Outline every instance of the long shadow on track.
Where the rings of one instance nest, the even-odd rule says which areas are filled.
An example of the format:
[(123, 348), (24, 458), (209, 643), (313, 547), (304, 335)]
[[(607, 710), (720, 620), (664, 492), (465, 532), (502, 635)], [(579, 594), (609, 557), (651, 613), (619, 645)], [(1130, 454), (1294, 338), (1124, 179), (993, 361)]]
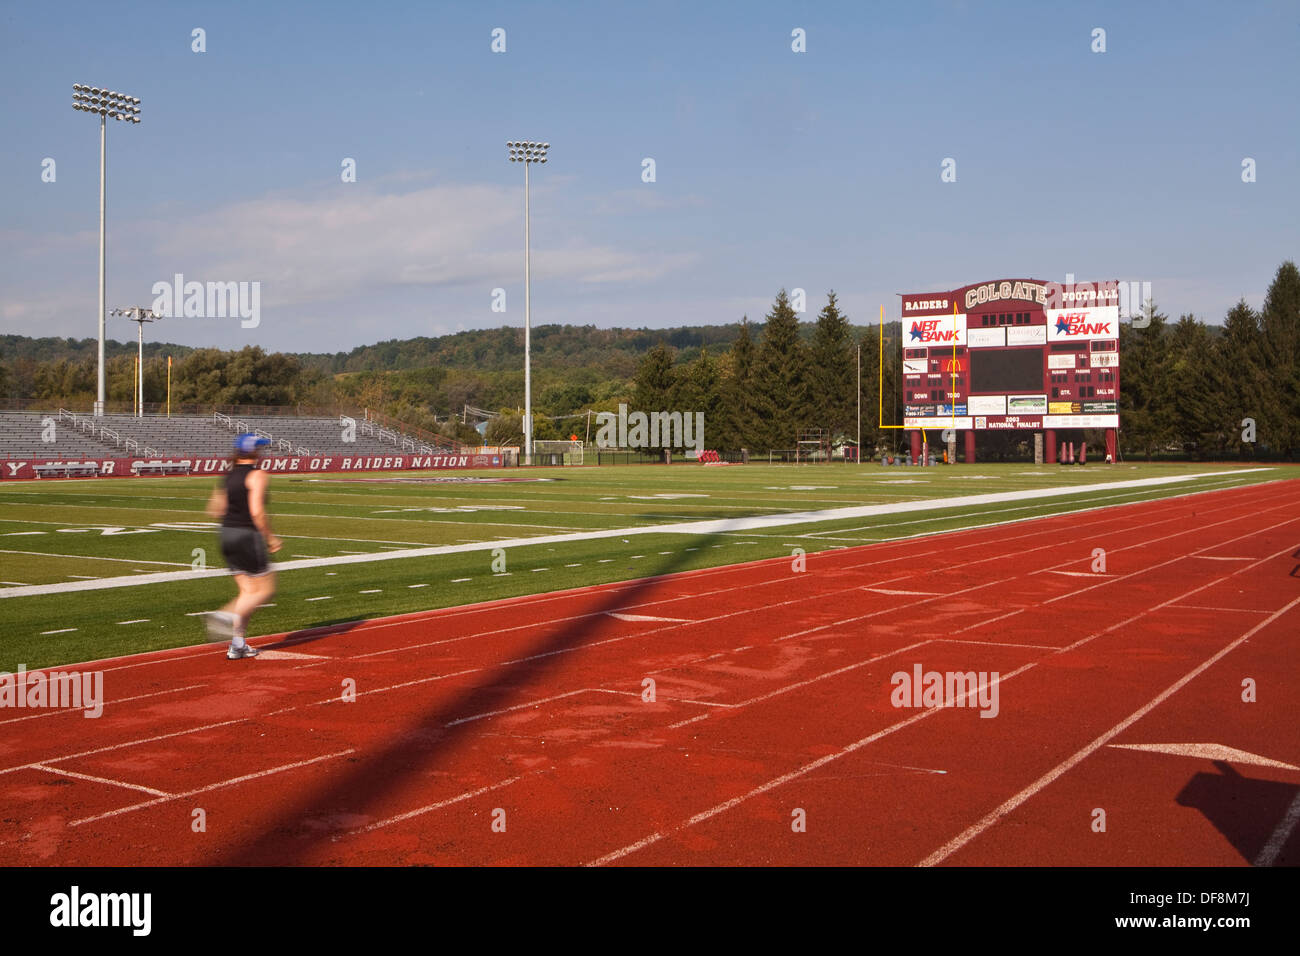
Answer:
[[(600, 604), (558, 634), (544, 639), (514, 661), (486, 669), (479, 684), (434, 707), (409, 726), (393, 729), (386, 747), (347, 763), (347, 769), (323, 788), (307, 794), (269, 820), (259, 837), (212, 862), (217, 866), (294, 865), (321, 842), (323, 834), (304, 825), (315, 815), (341, 813), (365, 815), (367, 806), (410, 778), (426, 775), (444, 765), (481, 725), (477, 722), (447, 726), (458, 718), (502, 709), (520, 701), (523, 692), (539, 685), (569, 652), (582, 647), (610, 622), (607, 613), (633, 604), (658, 583), (656, 578), (683, 570), (689, 559), (684, 544), (647, 577), (612, 589)], [(690, 538), (689, 543), (700, 548), (720, 535), (716, 534)], [(299, 642), (291, 634), (276, 646), (288, 646)]]

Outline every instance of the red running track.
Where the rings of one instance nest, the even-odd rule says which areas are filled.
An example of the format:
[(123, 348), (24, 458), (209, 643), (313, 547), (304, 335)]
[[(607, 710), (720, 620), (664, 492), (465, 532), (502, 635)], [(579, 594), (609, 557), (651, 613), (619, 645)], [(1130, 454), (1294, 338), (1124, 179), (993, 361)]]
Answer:
[[(803, 572), (785, 558), (258, 639), (265, 652), (255, 661), (226, 662), (223, 648), (193, 647), (78, 666), (104, 671), (105, 714), (92, 721), (73, 711), (0, 712), (0, 863), (47, 865), (483, 864), (1282, 865), (1300, 862), (1300, 727), (1295, 720), (1300, 606), (1300, 481), (1291, 480), (808, 556)], [(894, 675), (928, 671), (988, 674), (985, 698), (958, 698), (946, 706), (893, 706)]]

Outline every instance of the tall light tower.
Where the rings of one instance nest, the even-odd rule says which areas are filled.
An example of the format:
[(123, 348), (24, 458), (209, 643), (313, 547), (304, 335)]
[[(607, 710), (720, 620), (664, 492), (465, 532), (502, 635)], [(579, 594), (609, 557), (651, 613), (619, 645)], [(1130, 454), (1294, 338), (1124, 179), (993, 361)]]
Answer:
[(533, 163), (546, 163), (550, 143), (526, 142), (507, 142), (510, 162), (523, 162), (525, 172), (525, 408), (524, 425), (525, 447), (525, 464), (530, 466), (533, 443), (533, 423), (531, 411), (530, 313), (530, 227), (529, 204), (529, 181), (528, 166)]
[(99, 332), (97, 398), (94, 409), (94, 416), (103, 416), (105, 399), (105, 243), (106, 119), (111, 116), (116, 120), (136, 124), (140, 122), (140, 99), (126, 94), (74, 83), (73, 109), (96, 114), (100, 117), (100, 199), (99, 203), (100, 221), (98, 321)]
[(143, 417), (143, 323), (155, 321), (163, 317), (146, 308), (134, 307), (127, 309), (115, 309), (110, 313), (114, 316), (125, 316), (138, 323), (137, 398), (137, 417)]

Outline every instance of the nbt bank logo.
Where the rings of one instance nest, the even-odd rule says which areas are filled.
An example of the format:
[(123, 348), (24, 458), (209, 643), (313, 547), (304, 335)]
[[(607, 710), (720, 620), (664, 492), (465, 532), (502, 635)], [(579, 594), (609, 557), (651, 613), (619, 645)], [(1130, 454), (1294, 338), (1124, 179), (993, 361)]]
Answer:
[(1061, 313), (1056, 319), (1054, 334), (1060, 337), (1078, 337), (1111, 336), (1116, 334), (1112, 320), (1100, 318), (1087, 311)]
[(936, 343), (944, 344), (961, 343), (959, 329), (954, 329), (952, 320), (947, 320), (945, 328), (945, 320), (938, 319), (916, 320), (911, 325), (909, 344), (918, 342), (923, 344)]

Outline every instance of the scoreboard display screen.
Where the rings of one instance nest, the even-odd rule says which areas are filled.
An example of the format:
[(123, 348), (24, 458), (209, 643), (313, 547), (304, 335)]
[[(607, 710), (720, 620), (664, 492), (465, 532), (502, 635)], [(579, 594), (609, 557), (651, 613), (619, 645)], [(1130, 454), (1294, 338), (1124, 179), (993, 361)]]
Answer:
[(1044, 383), (1043, 355), (1041, 349), (1029, 348), (1014, 349), (970, 349), (970, 391), (976, 393), (1041, 391)]

